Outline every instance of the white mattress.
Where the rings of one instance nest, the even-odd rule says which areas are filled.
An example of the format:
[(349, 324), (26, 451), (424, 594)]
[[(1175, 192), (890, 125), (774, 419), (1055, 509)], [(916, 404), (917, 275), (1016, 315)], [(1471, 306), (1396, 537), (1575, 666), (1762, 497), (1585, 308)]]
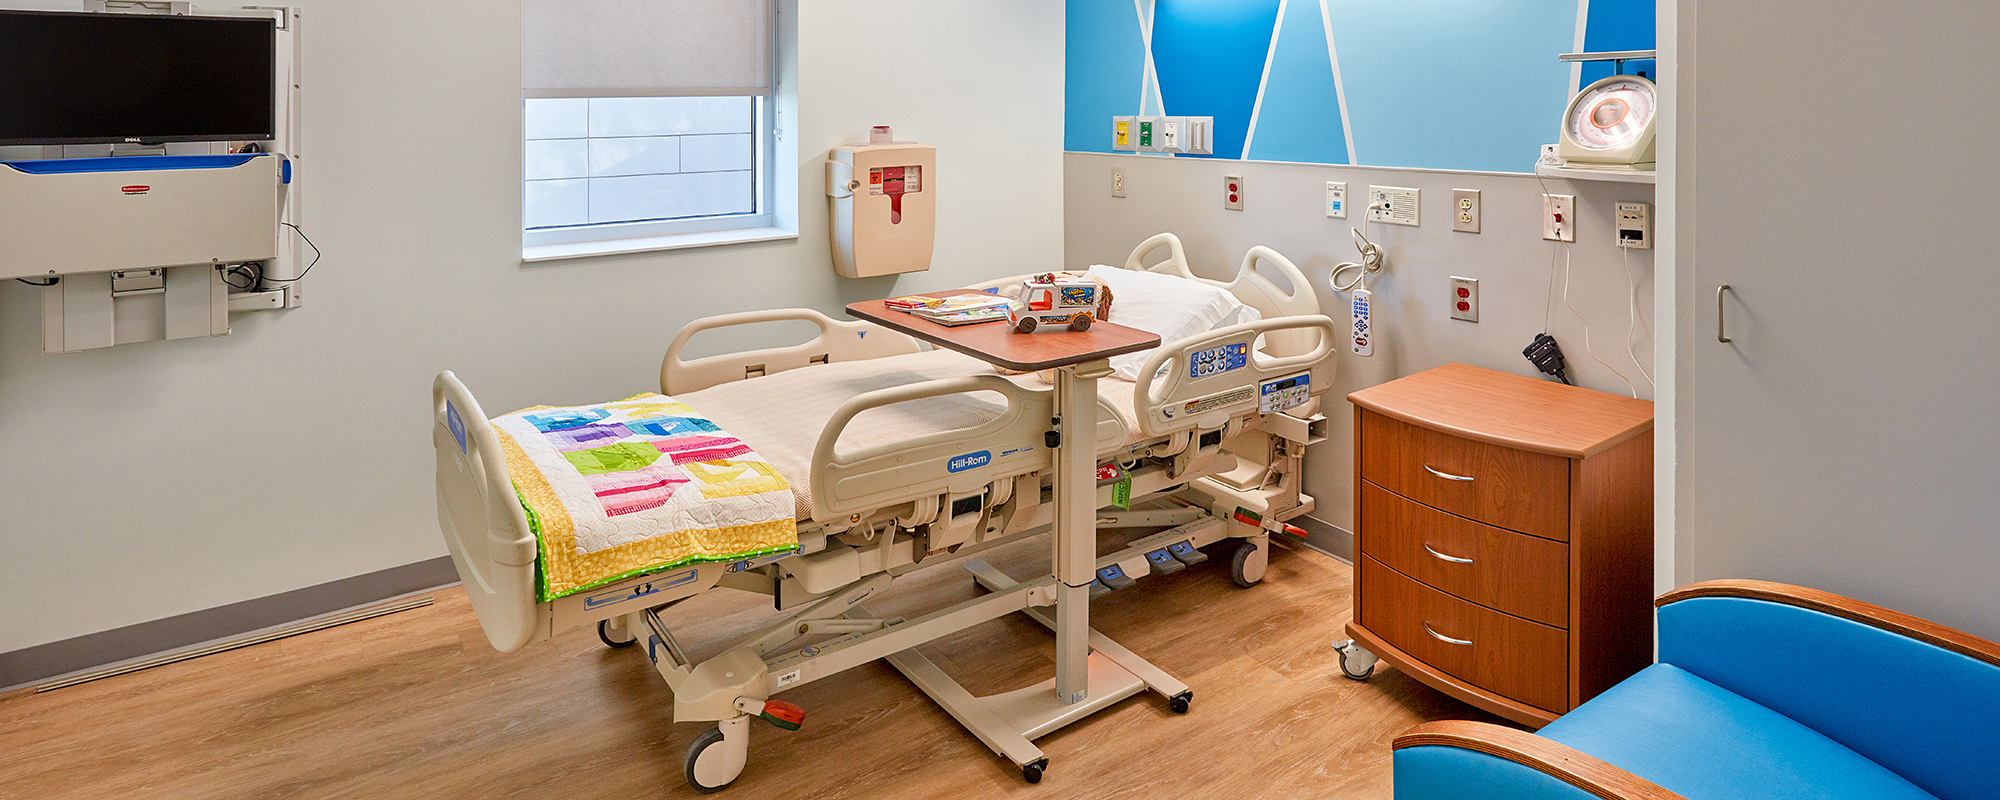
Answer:
[[(810, 480), (813, 451), (827, 422), (842, 403), (863, 392), (943, 378), (998, 373), (984, 361), (943, 349), (909, 355), (818, 365), (716, 386), (674, 396), (754, 448), (790, 483), (796, 500), (796, 518), (802, 522), (811, 518)], [(843, 451), (890, 443), (926, 433), (974, 426), (999, 416), (1004, 401), (989, 394), (954, 394), (902, 403), (866, 411), (852, 420), (839, 442)], [(1106, 454), (1143, 440), (1133, 412), (1134, 384), (1119, 378), (1100, 379), (1099, 395), (1121, 414), (1127, 438)], [(1036, 375), (1008, 376), (1009, 380), (1028, 389), (1047, 390), (1050, 386)]]

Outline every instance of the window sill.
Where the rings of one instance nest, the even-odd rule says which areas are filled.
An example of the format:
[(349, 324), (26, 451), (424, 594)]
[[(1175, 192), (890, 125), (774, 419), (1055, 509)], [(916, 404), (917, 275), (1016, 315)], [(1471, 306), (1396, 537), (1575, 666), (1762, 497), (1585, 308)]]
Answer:
[(527, 246), (522, 247), (522, 262), (536, 262), (736, 244), (797, 239), (799, 232), (777, 227), (753, 228), (576, 243)]

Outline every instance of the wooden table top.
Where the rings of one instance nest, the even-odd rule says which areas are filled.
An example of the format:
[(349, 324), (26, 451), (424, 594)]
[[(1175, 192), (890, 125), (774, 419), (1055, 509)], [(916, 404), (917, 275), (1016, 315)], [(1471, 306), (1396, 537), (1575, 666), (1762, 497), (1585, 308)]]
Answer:
[[(1097, 322), (1084, 332), (1066, 331), (1024, 334), (1014, 332), (1004, 321), (945, 326), (902, 311), (888, 308), (883, 299), (851, 303), (845, 307), (849, 314), (1012, 370), (1034, 371), (1081, 363), (1158, 347), (1161, 341), (1156, 334), (1107, 322)], [(968, 293), (971, 289), (921, 293), (926, 296), (945, 297)]]
[(1453, 363), (1351, 393), (1348, 399), (1356, 405), (1402, 421), (1498, 445), (1571, 458), (1590, 457), (1653, 427), (1653, 402), (1457, 363)]

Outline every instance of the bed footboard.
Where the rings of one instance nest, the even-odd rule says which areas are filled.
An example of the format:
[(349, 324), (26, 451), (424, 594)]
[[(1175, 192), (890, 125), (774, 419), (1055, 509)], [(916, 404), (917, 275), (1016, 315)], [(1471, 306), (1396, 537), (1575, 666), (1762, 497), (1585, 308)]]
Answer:
[(436, 457), (436, 485), (439, 526), (475, 612), (490, 642), (501, 652), (511, 652), (547, 635), (548, 625), (536, 603), (535, 573), (536, 541), (513, 488), (497, 438), (478, 402), (450, 371), (439, 373), (433, 384), (433, 440)]
[[(666, 394), (688, 393), (723, 383), (819, 364), (840, 361), (851, 361), (920, 352), (920, 345), (914, 338), (868, 322), (835, 320), (813, 309), (794, 308), (745, 312), (702, 318), (686, 325), (672, 342), (664, 358), (661, 371), (661, 391)], [(819, 336), (802, 344), (785, 347), (760, 349), (688, 360), (680, 359), (682, 349), (697, 332), (740, 325), (791, 320), (809, 321), (820, 328)]]

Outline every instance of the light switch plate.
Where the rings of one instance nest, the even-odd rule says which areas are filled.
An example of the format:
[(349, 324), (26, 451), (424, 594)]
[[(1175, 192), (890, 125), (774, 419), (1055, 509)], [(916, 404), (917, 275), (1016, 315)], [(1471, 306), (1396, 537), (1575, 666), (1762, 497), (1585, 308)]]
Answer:
[(1348, 217), (1345, 201), (1347, 183), (1343, 182), (1329, 181), (1325, 185), (1325, 204), (1324, 211), (1326, 217), (1344, 219)]
[(1450, 318), (1478, 323), (1478, 279), (1451, 276), (1450, 281), (1452, 292)]
[(1420, 225), (1419, 211), (1420, 190), (1416, 188), (1369, 186), (1368, 220), (1374, 222), (1410, 226)]
[(1453, 230), (1458, 232), (1479, 233), (1481, 209), (1480, 191), (1475, 189), (1453, 189)]
[(1543, 195), (1543, 207), (1542, 220), (1543, 238), (1547, 240), (1574, 243), (1575, 239), (1574, 195)]

